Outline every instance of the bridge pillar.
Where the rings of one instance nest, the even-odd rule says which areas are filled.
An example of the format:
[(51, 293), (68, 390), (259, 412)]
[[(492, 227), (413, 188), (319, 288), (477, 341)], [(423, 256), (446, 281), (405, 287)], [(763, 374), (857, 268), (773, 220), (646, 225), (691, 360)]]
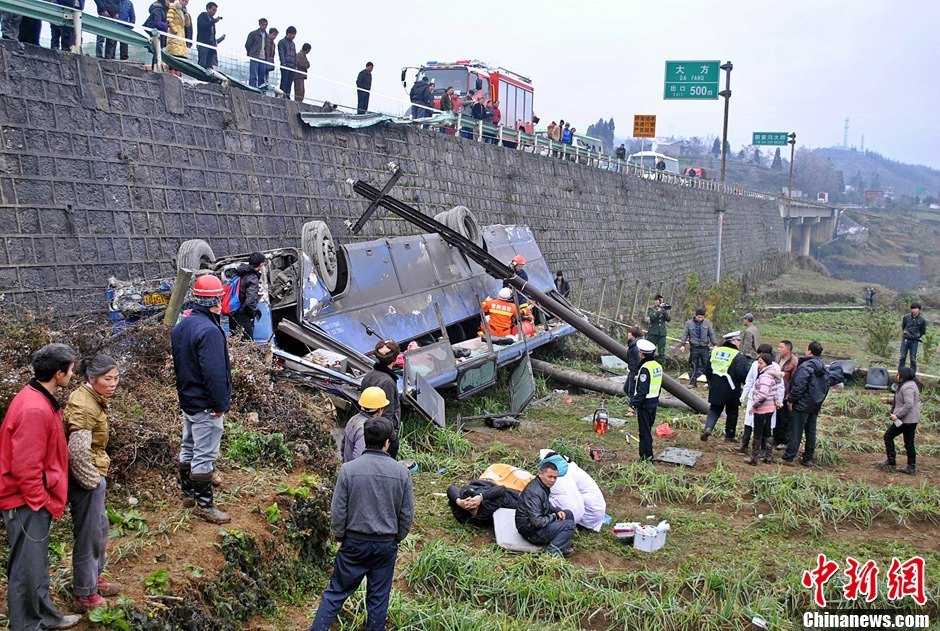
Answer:
[(804, 256), (810, 256), (810, 251), (812, 239), (813, 224), (802, 223), (800, 227), (801, 236), (800, 237), (800, 254)]

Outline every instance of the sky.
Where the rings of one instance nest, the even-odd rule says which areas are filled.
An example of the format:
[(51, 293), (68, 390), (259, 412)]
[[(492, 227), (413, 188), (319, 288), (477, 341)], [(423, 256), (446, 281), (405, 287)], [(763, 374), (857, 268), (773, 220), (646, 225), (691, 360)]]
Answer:
[[(893, 159), (940, 169), (940, 43), (940, 14), (935, 0), (836, 2), (832, 0), (710, 0), (698, 2), (687, 0), (583, 0), (579, 2), (509, 0), (499, 3), (358, 0), (354, 3), (281, 1), (216, 0), (220, 6), (217, 32), (229, 36), (220, 46), (222, 56), (244, 55), (244, 38), (262, 16), (283, 33), (290, 24), (298, 28), (297, 43), (310, 42), (311, 78), (306, 84), (309, 98), (355, 105), (354, 78), (367, 61), (374, 61), (372, 110), (399, 111), (408, 97), (400, 81), (401, 68), (435, 60), (479, 59), (533, 79), (535, 111), (544, 124), (560, 118), (572, 121), (581, 132), (600, 118), (614, 118), (617, 138), (631, 135), (634, 114), (656, 114), (658, 136), (721, 136), (723, 100), (663, 101), (663, 85), (666, 60), (715, 60), (732, 61), (729, 141), (733, 150), (751, 142), (752, 131), (796, 131), (798, 146), (819, 147), (842, 145), (846, 117), (849, 121), (849, 145), (875, 151)], [(193, 17), (203, 9), (202, 0), (190, 0)]]

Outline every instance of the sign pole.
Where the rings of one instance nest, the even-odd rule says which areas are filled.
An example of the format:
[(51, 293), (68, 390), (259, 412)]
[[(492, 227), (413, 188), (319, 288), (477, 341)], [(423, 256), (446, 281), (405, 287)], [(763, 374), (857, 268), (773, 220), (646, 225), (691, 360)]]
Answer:
[(730, 77), (733, 66), (734, 65), (729, 61), (719, 67), (726, 72), (726, 88), (718, 94), (724, 98), (724, 108), (722, 142), (720, 174), (719, 202), (717, 211), (718, 217), (718, 228), (716, 274), (716, 284), (720, 282), (723, 223), (723, 218), (725, 210), (724, 195), (724, 188), (726, 168), (729, 107), (731, 94), (730, 85)]
[(791, 211), (792, 189), (793, 167), (795, 147), (795, 142), (796, 134), (791, 132), (787, 141), (791, 148), (789, 167), (787, 194), (786, 211), (787, 218), (786, 222), (787, 230), (787, 240), (786, 249), (787, 253), (791, 253), (791, 232), (792, 228), (791, 223)]

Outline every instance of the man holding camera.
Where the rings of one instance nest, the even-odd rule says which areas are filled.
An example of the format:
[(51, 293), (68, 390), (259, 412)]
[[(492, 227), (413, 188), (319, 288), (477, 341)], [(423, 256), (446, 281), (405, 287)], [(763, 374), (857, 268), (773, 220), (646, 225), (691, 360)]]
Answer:
[(663, 302), (663, 296), (660, 294), (655, 294), (653, 305), (648, 308), (648, 317), (649, 325), (646, 338), (657, 346), (657, 353), (656, 358), (662, 363), (665, 359), (666, 332), (667, 333), (666, 325), (671, 319), (669, 311), (672, 307), (670, 304)]

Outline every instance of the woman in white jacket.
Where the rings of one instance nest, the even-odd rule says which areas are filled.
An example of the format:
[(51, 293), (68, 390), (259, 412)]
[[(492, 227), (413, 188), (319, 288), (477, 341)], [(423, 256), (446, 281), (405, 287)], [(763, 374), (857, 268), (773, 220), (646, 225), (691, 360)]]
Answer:
[[(742, 405), (747, 411), (745, 415), (745, 426), (742, 441), (738, 451), (745, 454), (750, 452), (750, 444), (754, 423), (754, 415), (751, 410), (753, 401), (753, 393), (758, 373), (757, 361), (753, 361), (743, 387), (740, 400)], [(784, 403), (785, 387), (782, 377), (782, 372), (778, 363), (774, 360), (770, 369), (777, 378), (775, 401), (776, 408), (780, 409)], [(773, 348), (768, 344), (761, 344), (758, 348), (758, 354), (773, 354)], [(776, 426), (777, 413), (775, 409), (771, 421), (771, 428)], [(769, 445), (769, 449), (773, 449), (773, 445)]]

